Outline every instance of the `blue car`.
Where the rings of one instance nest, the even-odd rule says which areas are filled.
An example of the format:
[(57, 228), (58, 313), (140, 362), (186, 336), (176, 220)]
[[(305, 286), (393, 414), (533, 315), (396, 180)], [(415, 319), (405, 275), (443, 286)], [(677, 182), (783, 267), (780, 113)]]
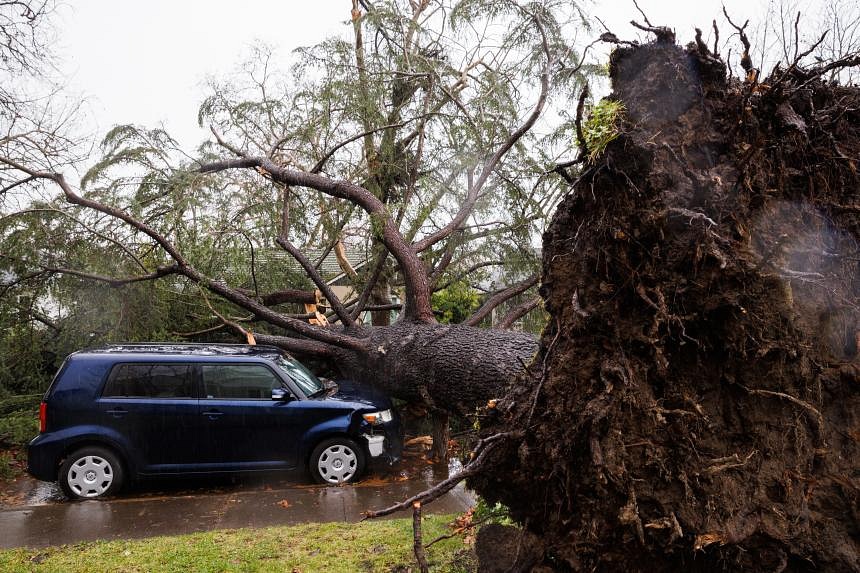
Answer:
[(389, 399), (373, 390), (345, 382), (325, 384), (297, 361), (275, 347), (219, 344), (121, 344), (73, 353), (65, 360), (40, 405), (40, 433), (28, 446), (28, 472), (39, 480), (58, 481), (69, 498), (95, 498), (116, 493), (127, 480), (155, 476), (247, 472), (307, 468), (316, 481), (330, 485), (356, 481), (372, 457), (392, 462), (399, 458), (401, 447), (399, 420)]

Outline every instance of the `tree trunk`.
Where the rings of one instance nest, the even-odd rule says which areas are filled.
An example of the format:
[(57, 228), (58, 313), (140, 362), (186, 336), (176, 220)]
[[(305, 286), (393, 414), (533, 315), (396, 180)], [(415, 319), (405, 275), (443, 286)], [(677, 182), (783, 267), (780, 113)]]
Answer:
[(433, 446), (431, 454), (433, 462), (447, 463), (448, 459), (448, 444), (450, 439), (449, 416), (447, 412), (440, 410), (432, 410), (430, 414), (431, 418)]
[(398, 398), (408, 401), (426, 403), (428, 396), (432, 401), (429, 407), (463, 415), (475, 413), (476, 408), (485, 406), (488, 400), (501, 397), (507, 387), (531, 360), (537, 348), (537, 339), (529, 333), (490, 330), (458, 325), (450, 325), (397, 322), (391, 326), (366, 328), (364, 332), (369, 348), (368, 352), (339, 351), (335, 361), (344, 373), (360, 381), (371, 384)]
[[(377, 282), (372, 291), (370, 299), (372, 305), (386, 305), (391, 304), (391, 293), (390, 284), (385, 277), (381, 277)], [(371, 311), (371, 323), (373, 327), (387, 326), (391, 324), (390, 317), (390, 311), (386, 310), (382, 311)]]

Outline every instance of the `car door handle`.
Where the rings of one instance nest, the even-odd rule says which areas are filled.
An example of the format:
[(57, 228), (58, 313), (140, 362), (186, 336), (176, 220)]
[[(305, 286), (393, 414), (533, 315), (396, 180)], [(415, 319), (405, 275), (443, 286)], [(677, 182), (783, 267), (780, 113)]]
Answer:
[(120, 418), (127, 414), (129, 412), (126, 410), (121, 408), (117, 408), (115, 409), (107, 410), (106, 413), (116, 418)]
[(214, 420), (223, 415), (223, 412), (215, 410), (211, 410), (201, 413), (206, 416), (211, 420)]

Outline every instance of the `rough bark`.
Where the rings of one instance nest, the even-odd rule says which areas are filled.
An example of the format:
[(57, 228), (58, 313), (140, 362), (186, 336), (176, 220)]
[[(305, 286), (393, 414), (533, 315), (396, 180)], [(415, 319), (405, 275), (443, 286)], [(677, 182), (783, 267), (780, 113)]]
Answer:
[(426, 403), (432, 408), (460, 414), (474, 414), (477, 407), (485, 406), (488, 400), (501, 397), (506, 387), (532, 358), (537, 348), (537, 340), (532, 334), (490, 330), (457, 325), (426, 324), (406, 322), (398, 322), (390, 326), (366, 328), (361, 332), (369, 350), (365, 352), (354, 352), (350, 350), (337, 350), (337, 364), (344, 372), (361, 381), (372, 384), (392, 395), (407, 401)]
[(860, 156), (860, 89), (827, 85), (805, 69), (757, 83), (727, 80), (725, 64), (696, 44), (684, 49), (665, 43), (617, 49), (611, 60), (614, 96), (627, 108), (620, 134), (588, 168), (559, 208), (544, 239), (543, 297), (551, 319), (530, 375), (517, 382), (483, 425), (487, 434), (525, 428), (524, 439), (495, 448), (493, 466), (470, 480), (484, 497), (507, 504), (515, 518), (546, 544), (545, 564), (572, 571), (860, 571), (859, 528), (860, 361), (858, 355), (860, 277), (857, 161)]
[(432, 453), (432, 459), (437, 462), (448, 462), (448, 445), (450, 438), (449, 417), (448, 413), (442, 410), (435, 410), (431, 412), (431, 422), (432, 426), (431, 430), (433, 443)]

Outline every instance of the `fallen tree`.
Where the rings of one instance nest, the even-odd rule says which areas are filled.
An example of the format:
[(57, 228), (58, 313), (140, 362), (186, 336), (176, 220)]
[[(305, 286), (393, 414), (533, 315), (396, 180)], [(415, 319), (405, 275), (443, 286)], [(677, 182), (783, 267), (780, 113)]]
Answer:
[[(860, 63), (859, 54), (804, 69), (799, 63), (804, 54), (761, 80), (750, 62), (744, 27), (739, 27), (746, 79), (730, 78), (724, 61), (700, 41), (681, 49), (668, 29), (651, 27), (659, 41), (648, 45), (622, 45), (611, 55), (612, 100), (624, 104), (615, 139), (587, 165), (544, 236), (542, 295), (551, 318), (535, 361), (483, 424), (485, 440), (480, 462), (466, 467), (471, 485), (492, 502), (502, 502), (529, 533), (516, 570), (539, 565), (574, 571), (858, 571), (860, 391), (860, 274), (857, 164), (860, 159), (860, 89), (829, 84), (820, 78), (831, 69)], [(535, 534), (543, 550), (534, 551)]]

